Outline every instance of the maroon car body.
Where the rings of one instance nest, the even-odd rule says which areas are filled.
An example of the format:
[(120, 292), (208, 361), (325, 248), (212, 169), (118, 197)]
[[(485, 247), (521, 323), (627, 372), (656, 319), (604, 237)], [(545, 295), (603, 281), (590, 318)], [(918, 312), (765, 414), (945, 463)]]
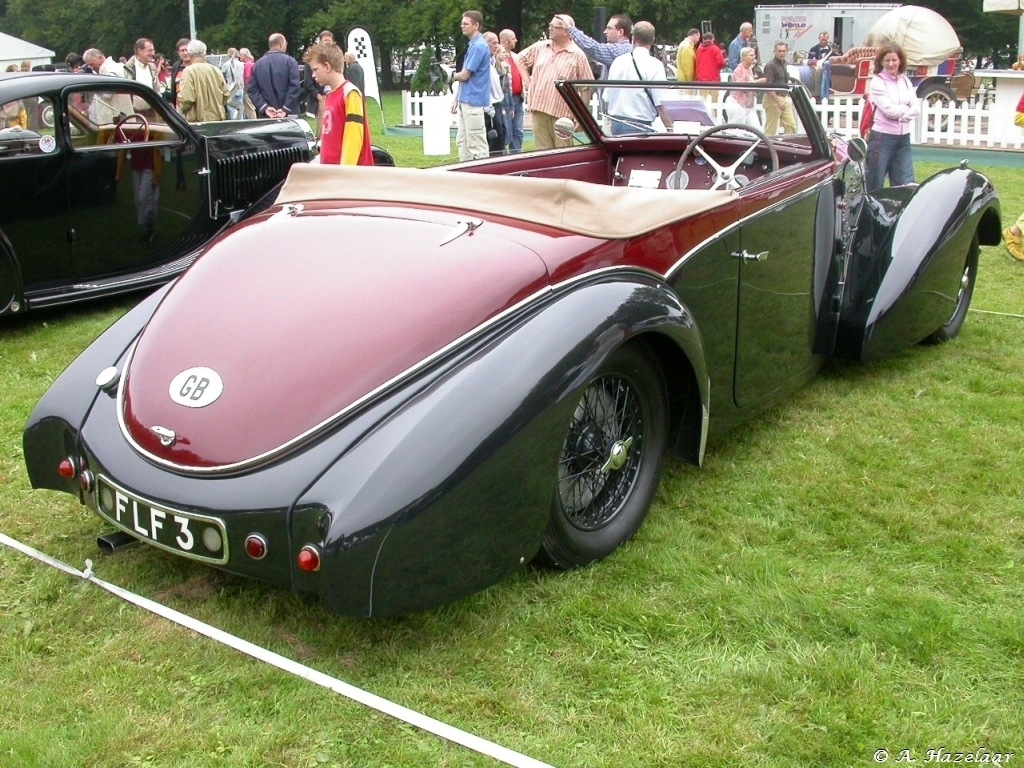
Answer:
[(713, 126), (714, 114), (668, 83), (659, 95), (673, 111), (674, 130), (606, 136), (589, 109), (588, 83), (560, 85), (576, 116), (579, 145), (431, 170), (294, 167), (275, 204), (217, 239), (178, 281), (141, 303), (85, 351), (42, 399), (25, 428), (25, 456), (33, 486), (73, 493), (121, 532), (102, 541), (109, 550), (134, 539), (237, 573), (319, 595), (329, 610), (358, 615), (387, 615), (424, 609), (486, 587), (535, 558), (565, 569), (602, 559), (637, 532), (652, 501), (666, 455), (700, 464), (707, 443), (807, 381), (830, 355), (863, 360), (923, 340), (942, 341), (959, 332), (973, 291), (979, 244), (999, 242), (999, 204), (989, 181), (965, 167), (945, 171), (917, 186), (865, 194), (857, 142), (850, 160), (837, 158), (800, 88), (790, 90), (804, 128), (799, 135), (770, 137), (732, 124)]

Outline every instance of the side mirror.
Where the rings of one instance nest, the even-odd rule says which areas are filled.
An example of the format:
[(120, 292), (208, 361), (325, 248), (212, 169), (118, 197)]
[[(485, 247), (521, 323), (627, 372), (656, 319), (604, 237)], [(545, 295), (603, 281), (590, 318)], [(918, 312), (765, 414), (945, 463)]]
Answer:
[(867, 144), (863, 138), (856, 137), (848, 141), (847, 148), (847, 154), (851, 161), (858, 163), (862, 163), (866, 159), (867, 153)]
[(553, 127), (555, 135), (559, 140), (566, 141), (573, 139), (575, 131), (575, 125), (572, 119), (567, 117), (561, 117), (556, 120)]

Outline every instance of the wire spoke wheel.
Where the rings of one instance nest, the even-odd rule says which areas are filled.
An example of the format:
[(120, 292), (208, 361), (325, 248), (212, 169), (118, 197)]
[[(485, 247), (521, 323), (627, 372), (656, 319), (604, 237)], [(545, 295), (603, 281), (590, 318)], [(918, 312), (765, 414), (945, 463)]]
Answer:
[(608, 523), (620, 509), (619, 501), (629, 491), (636, 479), (643, 446), (643, 415), (637, 393), (623, 377), (609, 374), (596, 380), (587, 388), (577, 407), (559, 460), (558, 493), (564, 512), (572, 524), (585, 531), (594, 530)]
[(658, 366), (643, 349), (626, 347), (615, 351), (583, 390), (573, 412), (559, 457), (552, 510), (540, 558), (562, 569), (580, 566), (607, 556), (636, 532), (646, 515), (656, 490), (667, 443), (667, 394)]

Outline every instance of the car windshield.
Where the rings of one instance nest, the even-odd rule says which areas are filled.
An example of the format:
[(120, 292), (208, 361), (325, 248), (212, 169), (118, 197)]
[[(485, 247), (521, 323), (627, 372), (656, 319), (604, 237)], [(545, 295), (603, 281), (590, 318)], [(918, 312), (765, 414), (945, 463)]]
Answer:
[(766, 85), (728, 82), (700, 84), (665, 81), (634, 81), (577, 82), (564, 84), (566, 101), (575, 102), (574, 111), (585, 110), (590, 119), (577, 119), (577, 141), (584, 140), (579, 134), (584, 131), (593, 140), (628, 138), (638, 139), (671, 133), (680, 135), (695, 136), (712, 127), (723, 126), (723, 133), (750, 134), (749, 128), (766, 133), (775, 142), (811, 147), (811, 132), (821, 136), (821, 126), (805, 98), (793, 98), (798, 88), (771, 88)]

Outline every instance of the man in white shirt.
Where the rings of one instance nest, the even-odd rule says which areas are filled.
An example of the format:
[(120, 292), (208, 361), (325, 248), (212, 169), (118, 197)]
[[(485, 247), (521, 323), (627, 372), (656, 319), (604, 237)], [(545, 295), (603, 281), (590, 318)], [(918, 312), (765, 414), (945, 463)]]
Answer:
[[(135, 113), (129, 94), (96, 93), (92, 99), (89, 110), (89, 117), (96, 125), (104, 125), (117, 122), (121, 117)], [(100, 75), (126, 78), (125, 66), (110, 57), (106, 57), (99, 49), (91, 48), (82, 53), (85, 62), (92, 70)]]
[[(661, 103), (661, 92), (656, 88), (622, 88), (606, 87), (603, 92), (607, 105), (607, 114), (611, 121), (611, 135), (618, 135), (653, 132), (653, 121), (659, 117), (666, 130), (671, 131), (672, 123)], [(661, 61), (651, 56), (650, 51), (655, 39), (655, 28), (650, 22), (640, 21), (633, 25), (632, 36), (633, 50), (616, 58), (609, 67), (608, 80), (622, 80), (649, 81), (655, 82), (668, 80), (665, 66)]]
[(127, 78), (141, 83), (159, 92), (160, 84), (157, 78), (154, 61), (155, 53), (155, 46), (151, 39), (141, 38), (135, 42), (134, 55), (123, 65)]
[[(155, 46), (151, 39), (141, 38), (135, 42), (134, 55), (123, 65), (126, 78), (140, 83), (152, 89), (157, 93), (161, 93), (161, 85), (158, 80), (154, 61), (155, 53)], [(150, 107), (143, 98), (133, 98), (133, 104), (136, 112), (142, 112), (150, 116)]]

